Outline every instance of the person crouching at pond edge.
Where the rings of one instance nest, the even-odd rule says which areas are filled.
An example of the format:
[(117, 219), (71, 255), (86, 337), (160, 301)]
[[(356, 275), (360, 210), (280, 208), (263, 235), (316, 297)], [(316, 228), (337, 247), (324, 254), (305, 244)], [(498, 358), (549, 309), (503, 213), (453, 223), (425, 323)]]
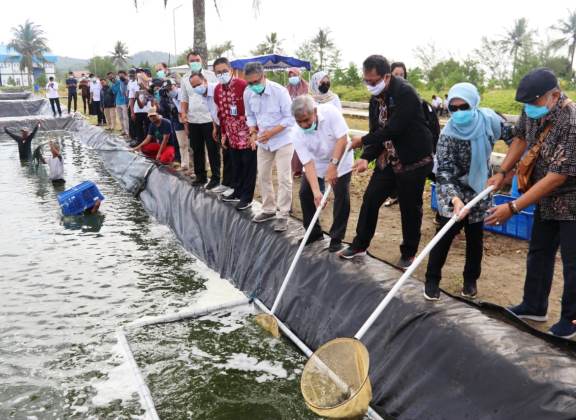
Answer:
[(149, 118), (151, 123), (149, 127), (147, 136), (142, 143), (131, 150), (136, 151), (140, 151), (148, 157), (156, 160), (164, 164), (168, 164), (173, 162), (175, 157), (175, 145), (176, 143), (174, 131), (171, 122), (167, 119), (162, 117), (157, 112), (156, 108), (152, 107), (148, 113)]
[(480, 276), (483, 251), (483, 221), (492, 201), (487, 197), (469, 211), (462, 211), (463, 207), (485, 188), (490, 168), (490, 158), (494, 143), (501, 137), (501, 119), (493, 110), (485, 108), (478, 108), (480, 96), (476, 87), (469, 83), (458, 83), (451, 88), (448, 94), (448, 107), (451, 117), (441, 133), (438, 143), (436, 156), (438, 164), (436, 176), (436, 185), (438, 197), (439, 219), (438, 231), (447, 223), (454, 214), (460, 214), (459, 220), (446, 234), (431, 251), (425, 276), (424, 297), (428, 300), (439, 300), (440, 292), (441, 270), (444, 265), (453, 240), (457, 233), (464, 227), (466, 239), (465, 265), (463, 274), (464, 282), (461, 295), (473, 299), (477, 294), (477, 280)]

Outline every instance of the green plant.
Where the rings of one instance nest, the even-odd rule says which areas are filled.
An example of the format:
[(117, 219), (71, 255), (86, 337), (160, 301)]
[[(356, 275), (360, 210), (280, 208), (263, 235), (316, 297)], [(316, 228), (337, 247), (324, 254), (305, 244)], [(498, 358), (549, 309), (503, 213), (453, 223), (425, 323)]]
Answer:
[(24, 24), (17, 27), (12, 28), (13, 38), (8, 45), (9, 48), (12, 48), (21, 55), (20, 68), (22, 71), (26, 70), (28, 77), (28, 85), (32, 86), (32, 72), (34, 60), (44, 63), (44, 54), (49, 51), (44, 33), (40, 26), (28, 20)]

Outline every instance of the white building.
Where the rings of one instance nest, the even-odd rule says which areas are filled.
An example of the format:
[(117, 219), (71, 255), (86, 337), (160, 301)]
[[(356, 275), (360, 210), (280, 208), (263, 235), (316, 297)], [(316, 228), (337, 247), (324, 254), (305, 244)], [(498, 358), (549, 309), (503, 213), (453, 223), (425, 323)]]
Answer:
[[(21, 55), (12, 49), (8, 48), (5, 44), (0, 43), (0, 86), (16, 85), (17, 86), (28, 86), (28, 79), (27, 70), (21, 70), (20, 65)], [(55, 64), (57, 61), (57, 56), (51, 55), (44, 55), (45, 62), (43, 63), (34, 60), (33, 70), (32, 72), (33, 80), (43, 73), (45, 73), (47, 79), (51, 76), (55, 76)]]

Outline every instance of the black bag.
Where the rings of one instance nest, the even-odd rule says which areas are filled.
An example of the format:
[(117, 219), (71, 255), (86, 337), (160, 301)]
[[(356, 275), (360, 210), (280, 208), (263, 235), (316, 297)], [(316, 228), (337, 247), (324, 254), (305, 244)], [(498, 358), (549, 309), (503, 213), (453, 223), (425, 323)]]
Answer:
[(434, 109), (431, 104), (424, 100), (422, 100), (422, 106), (425, 122), (432, 134), (433, 140), (433, 152), (436, 153), (436, 148), (441, 130), (439, 120), (437, 115)]

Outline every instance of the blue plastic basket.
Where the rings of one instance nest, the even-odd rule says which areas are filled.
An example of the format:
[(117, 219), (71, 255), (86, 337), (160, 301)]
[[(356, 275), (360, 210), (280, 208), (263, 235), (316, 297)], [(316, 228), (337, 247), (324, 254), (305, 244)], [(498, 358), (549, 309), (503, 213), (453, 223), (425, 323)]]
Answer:
[[(517, 215), (513, 215), (506, 223), (499, 225), (485, 225), (483, 229), (493, 232), (520, 239), (529, 240), (531, 236), (533, 226), (535, 206), (533, 205), (523, 210)], [(514, 200), (515, 197), (499, 194), (493, 195), (493, 204), (496, 205), (504, 204)]]
[(57, 195), (57, 199), (61, 208), (63, 215), (68, 216), (77, 215), (94, 206), (95, 200), (104, 200), (104, 196), (100, 192), (95, 184), (90, 181), (85, 181)]
[(436, 211), (438, 210), (437, 196), (436, 192), (436, 188), (435, 183), (431, 183), (431, 208)]

